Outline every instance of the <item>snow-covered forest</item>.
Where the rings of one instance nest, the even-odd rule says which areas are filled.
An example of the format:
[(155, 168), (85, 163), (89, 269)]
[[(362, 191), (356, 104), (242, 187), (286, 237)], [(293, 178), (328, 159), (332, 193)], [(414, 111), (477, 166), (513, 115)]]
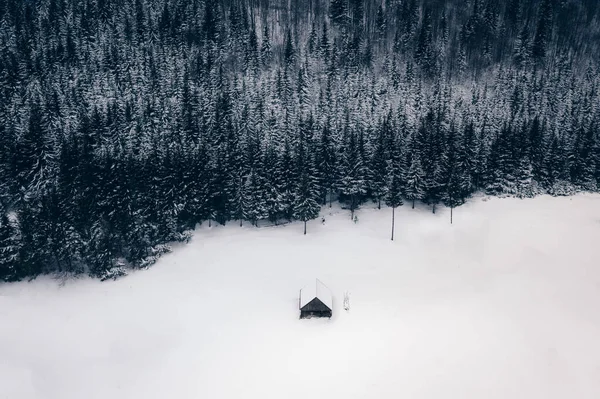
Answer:
[(15, 0), (0, 1), (0, 280), (16, 280), (49, 272), (88, 273), (99, 278), (119, 274), (122, 267), (146, 267), (168, 249), (167, 242), (185, 240), (197, 223), (252, 223), (315, 219), (321, 206), (337, 199), (352, 212), (369, 200), (395, 207), (422, 202), (457, 207), (479, 190), (494, 195), (569, 194), (580, 190), (597, 191), (600, 183), (600, 5), (595, 0)]

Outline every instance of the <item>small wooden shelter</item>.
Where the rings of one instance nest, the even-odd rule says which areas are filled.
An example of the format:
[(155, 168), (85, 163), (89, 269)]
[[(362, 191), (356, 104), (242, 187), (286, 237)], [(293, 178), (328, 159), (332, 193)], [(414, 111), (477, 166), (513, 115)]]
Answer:
[(331, 317), (332, 315), (333, 301), (331, 291), (319, 280), (317, 278), (314, 284), (310, 284), (300, 290), (299, 306), (300, 312), (300, 318), (325, 317)]

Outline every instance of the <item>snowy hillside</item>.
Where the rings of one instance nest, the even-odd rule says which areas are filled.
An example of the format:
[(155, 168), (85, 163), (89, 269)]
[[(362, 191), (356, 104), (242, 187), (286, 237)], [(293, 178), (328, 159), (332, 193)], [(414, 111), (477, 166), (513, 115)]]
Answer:
[[(359, 209), (356, 225), (345, 210), (324, 208), (325, 224), (319, 219), (309, 222), (307, 236), (302, 236), (302, 222), (276, 227), (198, 227), (190, 244), (177, 248), (151, 268), (115, 282), (82, 279), (61, 284), (51, 279), (0, 285), (0, 399), (115, 399), (128, 398), (285, 399), (510, 398), (600, 398), (600, 195), (581, 195), (570, 198), (502, 199), (476, 199), (454, 211), (455, 225), (449, 225), (449, 210), (441, 208), (435, 216), (427, 209), (399, 208), (396, 213), (396, 242), (389, 239), (391, 210)], [(334, 292), (333, 318), (322, 320), (298, 320), (298, 290), (317, 277)], [(350, 292), (350, 311), (342, 309), (345, 291)]]

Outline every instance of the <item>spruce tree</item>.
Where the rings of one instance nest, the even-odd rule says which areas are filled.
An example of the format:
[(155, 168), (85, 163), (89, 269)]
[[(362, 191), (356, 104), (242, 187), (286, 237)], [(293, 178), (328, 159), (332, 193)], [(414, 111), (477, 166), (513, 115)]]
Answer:
[(371, 157), (371, 168), (370, 185), (371, 193), (377, 201), (379, 210), (381, 207), (381, 201), (384, 197), (386, 193), (388, 172), (388, 166), (387, 151), (389, 150), (386, 146), (386, 138), (389, 134), (387, 130), (390, 129), (389, 123), (386, 118), (378, 129), (374, 150)]
[(462, 204), (464, 200), (463, 193), (464, 187), (463, 189), (464, 182), (460, 177), (464, 178), (465, 174), (461, 169), (460, 151), (456, 148), (458, 144), (454, 125), (450, 129), (447, 139), (447, 147), (445, 157), (444, 156), (445, 162), (444, 166), (446, 169), (444, 172), (445, 183), (443, 189), (442, 200), (446, 206), (450, 208), (450, 217), (451, 225), (453, 222), (453, 212), (454, 208)]
[(17, 230), (9, 219), (4, 210), (0, 209), (0, 281), (14, 281), (21, 277), (18, 272), (24, 272), (19, 269), (19, 250)]
[(270, 39), (268, 24), (264, 28), (261, 47), (260, 53), (261, 55), (261, 61), (264, 67), (270, 66), (272, 57), (272, 49)]
[(412, 202), (412, 209), (414, 209), (416, 199), (417, 200), (423, 200), (425, 192), (424, 189), (424, 174), (419, 155), (417, 154), (413, 154), (409, 169), (408, 169), (406, 177), (406, 185), (405, 192), (406, 198)]
[(328, 120), (322, 130), (316, 156), (316, 164), (317, 174), (319, 181), (321, 203), (324, 205), (329, 197), (329, 206), (332, 206), (333, 191), (337, 180), (337, 154), (334, 145)]
[(544, 59), (547, 54), (548, 46), (552, 33), (553, 17), (552, 0), (543, 0), (540, 10), (536, 31), (532, 47), (532, 55), (535, 59), (540, 60)]
[(398, 144), (393, 143), (393, 147), (391, 150), (391, 156), (388, 164), (387, 185), (386, 196), (385, 200), (387, 205), (392, 208), (392, 223), (391, 240), (394, 241), (395, 223), (395, 209), (403, 204), (402, 196), (404, 188), (404, 179), (402, 167), (402, 158)]
[(333, 23), (343, 26), (347, 23), (348, 15), (347, 0), (331, 0), (329, 8), (329, 15)]
[(265, 204), (265, 200), (260, 177), (256, 171), (251, 171), (246, 180), (245, 190), (246, 204), (245, 214), (248, 219), (253, 225), (257, 226), (259, 220), (267, 218), (268, 212)]
[(299, 183), (295, 198), (294, 211), (294, 217), (303, 222), (304, 222), (304, 234), (306, 234), (306, 229), (307, 221), (317, 218), (320, 210), (320, 206), (315, 199), (314, 195), (316, 188), (308, 170), (305, 170), (300, 173), (299, 179)]
[(347, 141), (344, 150), (340, 186), (342, 194), (349, 197), (351, 214), (351, 218), (354, 219), (354, 211), (358, 206), (363, 196), (367, 191), (367, 184), (363, 160), (356, 132), (352, 131), (347, 133)]
[(456, 169), (452, 168), (449, 172), (449, 178), (445, 188), (446, 191), (444, 197), (444, 204), (450, 208), (450, 219), (451, 225), (453, 222), (453, 209), (458, 206), (462, 204), (460, 181), (459, 174)]

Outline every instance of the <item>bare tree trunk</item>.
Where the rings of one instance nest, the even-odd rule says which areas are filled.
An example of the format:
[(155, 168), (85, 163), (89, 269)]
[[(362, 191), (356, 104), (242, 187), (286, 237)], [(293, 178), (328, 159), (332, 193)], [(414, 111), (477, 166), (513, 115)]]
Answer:
[(381, 197), (379, 197), (378, 200), (378, 209), (381, 209)]
[(209, 224), (208, 226), (210, 229), (211, 225), (211, 219), (208, 220)]
[(392, 223), (391, 238), (392, 242), (394, 240), (394, 236), (395, 222), (395, 207), (393, 207), (392, 210)]
[(240, 219), (240, 227), (243, 227), (243, 219)]
[(412, 209), (414, 209), (415, 205), (415, 199), (413, 199), (412, 202)]
[(305, 220), (304, 222), (304, 235), (306, 235), (307, 230), (306, 225), (307, 227), (307, 223)]
[(436, 208), (436, 204), (434, 203), (432, 207), (433, 214), (435, 214)]
[(451, 224), (453, 224), (453, 207), (451, 207), (450, 218)]
[(330, 187), (329, 192), (329, 206), (331, 209), (332, 205), (332, 191)]

